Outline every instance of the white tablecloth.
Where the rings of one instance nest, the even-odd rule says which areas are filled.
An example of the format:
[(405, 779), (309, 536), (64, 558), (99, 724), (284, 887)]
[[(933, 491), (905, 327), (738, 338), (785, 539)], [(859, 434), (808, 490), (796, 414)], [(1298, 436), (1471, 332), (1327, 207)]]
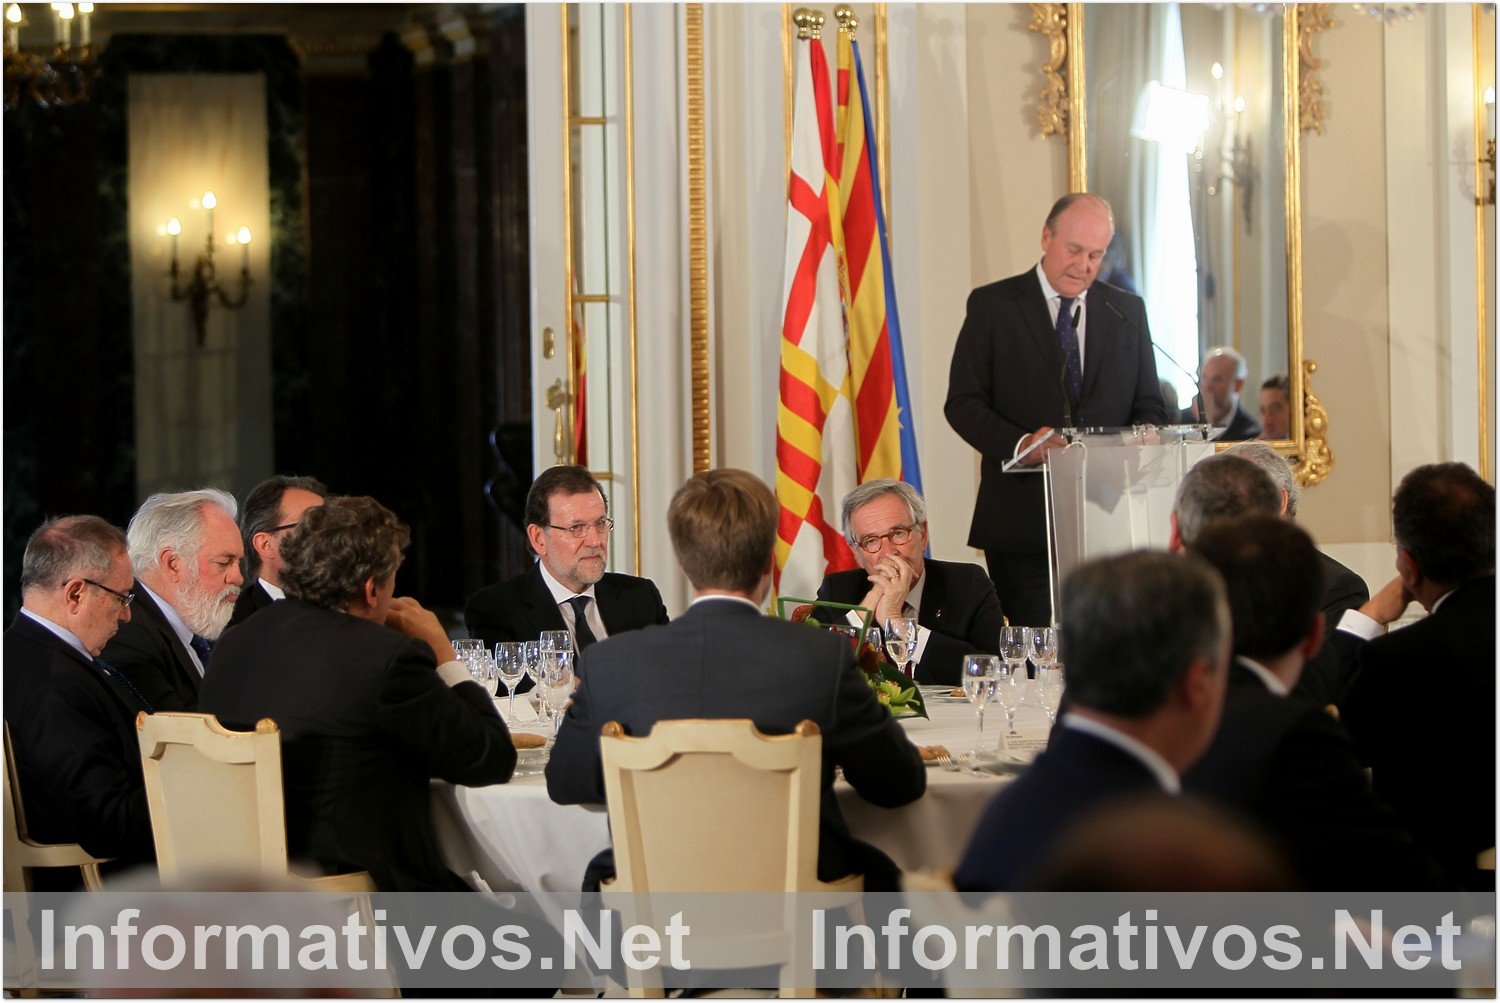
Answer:
[[(495, 787), (469, 788), (434, 782), (432, 804), (439, 841), (450, 867), (464, 878), (474, 873), (494, 890), (542, 892), (578, 890), (587, 862), (610, 844), (605, 808), (555, 805), (548, 797), (543, 777), (538, 772)], [(835, 790), (853, 835), (882, 849), (904, 870), (953, 868), (985, 805), (1006, 781), (1004, 777), (980, 777), (929, 767), (927, 793), (915, 803), (896, 809), (882, 809), (866, 802), (841, 780)], [(975, 715), (968, 703), (929, 698), (929, 720), (911, 719), (902, 722), (911, 739), (919, 745), (942, 744), (955, 753), (973, 748), (978, 734)], [(986, 742), (997, 742), (1004, 715), (997, 706), (986, 714)], [(1025, 732), (1047, 727), (1044, 715), (1024, 709), (1017, 721)], [(536, 752), (522, 753), (522, 769), (541, 758)], [(516, 729), (542, 734), (539, 725)]]

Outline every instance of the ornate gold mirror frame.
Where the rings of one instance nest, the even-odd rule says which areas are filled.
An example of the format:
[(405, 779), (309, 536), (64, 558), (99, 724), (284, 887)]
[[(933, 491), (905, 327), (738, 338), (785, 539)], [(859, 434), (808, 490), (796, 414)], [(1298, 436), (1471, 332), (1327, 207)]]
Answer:
[[(1297, 480), (1307, 487), (1327, 477), (1334, 459), (1327, 442), (1328, 414), (1310, 387), (1309, 378), (1319, 365), (1303, 357), (1302, 303), (1300, 142), (1306, 128), (1321, 129), (1321, 105), (1303, 90), (1304, 62), (1313, 70), (1319, 65), (1311, 56), (1311, 37), (1330, 25), (1318, 5), (1285, 5), (1283, 17), (1282, 68), (1287, 284), (1288, 371), (1290, 399), (1302, 401), (1302, 409), (1292, 411), (1291, 438), (1270, 444), (1296, 461)], [(1042, 136), (1063, 136), (1069, 147), (1069, 190), (1087, 190), (1086, 81), (1084, 53), (1084, 3), (1032, 3), (1030, 29), (1045, 37), (1049, 48), (1036, 112)]]

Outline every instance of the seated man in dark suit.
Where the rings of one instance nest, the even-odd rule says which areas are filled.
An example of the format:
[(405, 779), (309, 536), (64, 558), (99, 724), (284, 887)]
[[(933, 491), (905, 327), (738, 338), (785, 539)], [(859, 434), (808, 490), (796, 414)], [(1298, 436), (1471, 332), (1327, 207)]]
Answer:
[(281, 730), (289, 854), (333, 872), (368, 870), (380, 891), (466, 891), (465, 883), (445, 867), (433, 831), (429, 803), (429, 778), (472, 786), (506, 782), (515, 768), (516, 751), (487, 691), (459, 663), (437, 618), (410, 598), (393, 598), (395, 576), (410, 538), (406, 527), (371, 497), (334, 498), (305, 512), (299, 526), (281, 541), (286, 597), (224, 635), (205, 680), (200, 707), (231, 728), (249, 729), (261, 718), (272, 718)]
[(1401, 597), (1419, 602), (1430, 615), (1360, 648), (1355, 678), (1339, 709), (1365, 764), (1371, 767), (1375, 794), (1391, 806), (1417, 841), (1469, 887), (1494, 889), (1494, 873), (1475, 873), (1476, 854), (1495, 845), (1495, 490), (1461, 462), (1420, 466), (1402, 480), (1393, 499), (1393, 526)]
[(1200, 394), (1195, 397), (1191, 406), (1181, 412), (1178, 419), (1184, 423), (1204, 423), (1223, 427), (1222, 431), (1211, 438), (1224, 442), (1254, 439), (1262, 434), (1262, 426), (1244, 407), (1240, 397), (1248, 372), (1244, 357), (1232, 347), (1220, 347), (1212, 350), (1206, 355), (1200, 369)]
[[(996, 652), (1003, 616), (994, 588), (986, 572), (976, 565), (923, 559), (929, 537), (924, 499), (909, 485), (892, 479), (874, 479), (846, 494), (841, 505), (841, 526), (861, 568), (829, 574), (818, 590), (817, 599), (864, 606), (874, 610), (874, 625), (883, 629), (891, 617), (916, 617), (919, 624), (918, 646), (908, 669), (915, 668), (914, 678), (921, 683), (958, 685), (963, 654)], [(825, 622), (837, 622), (837, 611), (817, 610), (816, 617)], [(852, 623), (863, 623), (858, 614), (850, 614)]]
[(1438, 868), (1371, 793), (1367, 775), (1346, 732), (1321, 706), (1292, 691), (1306, 659), (1321, 646), (1324, 620), (1317, 607), (1324, 581), (1317, 551), (1307, 534), (1286, 521), (1263, 513), (1217, 520), (1199, 534), (1190, 551), (1218, 569), (1228, 588), (1235, 650), (1223, 717), (1214, 743), (1183, 779), (1184, 789), (1247, 813), (1281, 842), (1300, 875), (1302, 887), (1312, 891), (1417, 890), (1441, 886)]
[(322, 504), (328, 493), (327, 488), (313, 477), (277, 475), (260, 482), (246, 497), (240, 521), (244, 551), (244, 583), (228, 625), (232, 627), (284, 596), (280, 580), (281, 560), (278, 543), (284, 534), (294, 528), (307, 508)]
[(21, 568), (22, 607), (4, 636), (4, 717), (12, 735), (17, 769), (30, 836), (43, 843), (79, 843), (91, 854), (130, 863), (154, 860), (154, 848), (134, 722), (137, 713), (152, 709), (123, 675), (97, 657), (121, 622), (130, 620), (132, 576), (124, 533), (95, 516), (71, 516), (45, 522), (28, 540)]
[[(1342, 563), (1318, 550), (1324, 581), (1320, 605), (1326, 627), (1323, 644), (1307, 662), (1295, 687), (1298, 692), (1321, 705), (1334, 704), (1347, 685), (1353, 667), (1352, 646), (1358, 642), (1335, 630), (1346, 611), (1361, 609), (1371, 598), (1363, 578)], [(1223, 454), (1248, 460), (1269, 475), (1281, 495), (1281, 516), (1295, 522), (1301, 491), (1289, 460), (1264, 442), (1249, 441), (1233, 444)]]
[[(824, 882), (863, 872), (866, 890), (895, 891), (897, 868), (883, 853), (852, 838), (831, 789), (836, 765), (859, 793), (876, 805), (895, 808), (923, 795), (927, 783), (920, 755), (863, 679), (847, 642), (826, 631), (765, 616), (761, 609), (773, 576), (777, 502), (767, 486), (745, 471), (721, 469), (697, 475), (679, 488), (668, 509), (668, 526), (675, 554), (696, 591), (693, 603), (682, 617), (668, 625), (636, 631), (589, 650), (583, 657), (579, 686), (563, 721), (546, 772), (549, 794), (560, 804), (605, 802), (599, 731), (609, 720), (619, 722), (630, 735), (647, 735), (658, 721), (682, 718), (749, 718), (765, 734), (788, 734), (805, 718), (822, 730), (824, 762), (817, 875)], [(608, 850), (589, 865), (584, 890), (592, 890), (615, 870)]]
[(156, 711), (196, 711), (203, 673), (208, 663), (213, 643), (223, 633), (233, 613), (243, 578), (239, 569), (243, 552), (233, 496), (208, 488), (181, 493), (151, 495), (133, 516), (127, 529), (129, 552), (137, 580), (131, 618), (108, 644), (102, 657), (124, 674)]
[(1085, 813), (1119, 797), (1152, 793), (1177, 795), (1182, 772), (1196, 760), (1213, 738), (1223, 704), (1229, 656), (1230, 622), (1220, 575), (1197, 558), (1144, 551), (1094, 561), (1074, 570), (1063, 585), (1060, 648), (1070, 705), (1044, 752), (985, 808), (953, 878), (956, 888), (969, 891), (1013, 891), (1025, 888), (1061, 833)]
[[(605, 571), (612, 524), (602, 486), (583, 466), (556, 466), (545, 470), (530, 487), (526, 503), (526, 532), (539, 559), (530, 569), (508, 580), (483, 587), (466, 602), (465, 623), (471, 637), (481, 637), (489, 647), (498, 642), (536, 640), (543, 631), (569, 630), (579, 653), (597, 640), (669, 620), (657, 587), (648, 579)], [(529, 688), (530, 679), (524, 679), (517, 692)]]

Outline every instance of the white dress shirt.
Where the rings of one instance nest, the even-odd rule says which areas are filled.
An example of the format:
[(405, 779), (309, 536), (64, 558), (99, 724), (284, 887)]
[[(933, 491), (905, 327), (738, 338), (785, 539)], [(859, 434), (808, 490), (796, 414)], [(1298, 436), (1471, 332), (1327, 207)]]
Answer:
[(23, 607), (20, 612), (49, 631), (67, 644), (87, 661), (92, 663), (94, 658), (83, 645), (80, 639), (69, 630)]
[[(574, 592), (551, 575), (544, 562), (538, 560), (538, 565), (545, 583), (554, 600), (558, 604), (560, 613), (571, 636), (576, 634), (574, 608), (569, 601), (580, 595), (588, 597), (590, 601), (586, 608), (585, 620), (597, 640), (602, 640), (609, 635), (601, 618), (593, 584), (580, 593)], [(574, 646), (576, 652), (577, 646), (575, 635)]]
[(151, 598), (163, 614), (169, 625), (181, 643), (192, 663), (196, 668), (200, 677), (204, 675), (205, 669), (191, 643), (194, 633), (185, 623), (172, 605), (163, 599), (142, 582), (141, 587)]

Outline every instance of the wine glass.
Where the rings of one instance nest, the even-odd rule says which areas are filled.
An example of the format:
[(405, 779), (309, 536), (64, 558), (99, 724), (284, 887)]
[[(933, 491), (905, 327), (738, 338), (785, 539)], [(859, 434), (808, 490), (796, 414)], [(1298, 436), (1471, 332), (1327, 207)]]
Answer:
[(485, 648), (484, 640), (478, 638), (462, 638), (451, 641), (455, 657), (473, 672), (474, 660), (475, 656)]
[(530, 680), (533, 686), (533, 691), (540, 711), (540, 680), (539, 673), (542, 655), (540, 641), (527, 641), (521, 643), (523, 666), (526, 678)]
[(482, 649), (476, 654), (470, 654), (469, 659), (470, 673), (492, 697), (498, 693), (498, 674), (497, 665), (493, 654), (488, 649)]
[(1040, 678), (1042, 670), (1055, 662), (1058, 654), (1058, 641), (1056, 627), (1035, 627), (1030, 629), (1028, 654), (1033, 665), (1037, 671), (1037, 677)]
[(1042, 702), (1052, 724), (1056, 724), (1060, 701), (1065, 687), (1063, 666), (1055, 661), (1039, 667), (1037, 682)]
[(906, 617), (891, 617), (885, 623), (885, 651), (892, 661), (903, 674), (908, 674), (906, 667), (914, 655), (918, 641), (918, 626), (916, 618)]
[(544, 653), (540, 670), (542, 699), (551, 717), (552, 733), (548, 746), (555, 743), (562, 715), (572, 696), (574, 678), (573, 665), (574, 653), (570, 650), (555, 650)]
[(507, 688), (509, 700), (507, 719), (507, 724), (514, 727), (517, 723), (514, 709), (516, 688), (526, 672), (525, 645), (520, 642), (501, 642), (496, 644), (494, 655), (498, 676)]
[(540, 640), (541, 651), (573, 651), (572, 639), (569, 631), (564, 630), (541, 631)]
[(1000, 659), (992, 655), (964, 655), (961, 667), (961, 677), (965, 696), (975, 707), (978, 720), (979, 733), (974, 751), (974, 755), (989, 755), (983, 746), (984, 709), (995, 692), (996, 681), (1000, 671)]
[(1015, 712), (1024, 702), (1024, 689), (1026, 678), (1024, 669), (1025, 659), (1017, 661), (1003, 659), (999, 667), (995, 679), (993, 698), (1003, 707), (1007, 716), (1007, 734), (1015, 735)]
[(1031, 627), (1004, 625), (1001, 629), (999, 643), (999, 655), (1008, 665), (1024, 667), (1029, 654)]

